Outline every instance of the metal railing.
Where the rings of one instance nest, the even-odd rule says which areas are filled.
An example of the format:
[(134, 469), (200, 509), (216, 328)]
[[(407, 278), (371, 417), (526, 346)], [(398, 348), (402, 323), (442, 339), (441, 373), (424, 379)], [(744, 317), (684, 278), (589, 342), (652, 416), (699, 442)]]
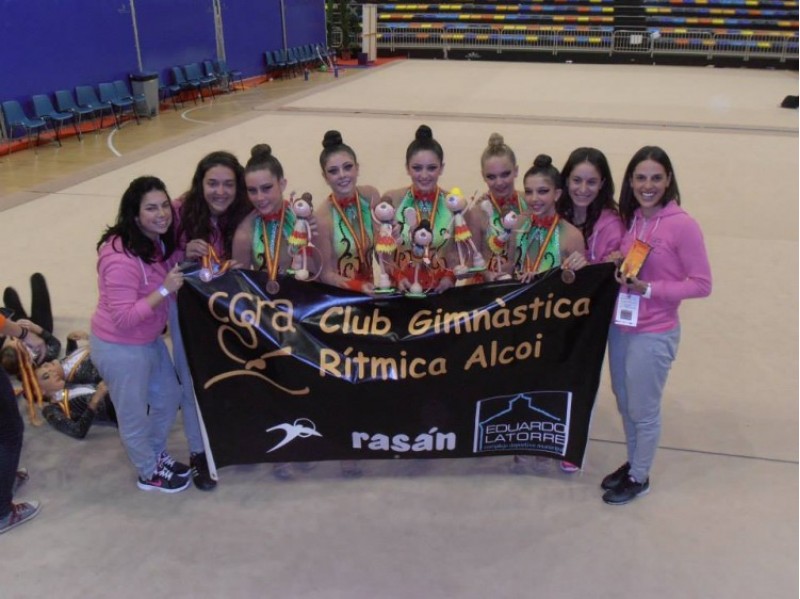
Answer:
[(754, 58), (783, 62), (798, 58), (798, 35), (787, 36), (782, 34), (717, 33), (709, 30), (688, 29), (677, 32), (656, 30), (642, 31), (615, 30), (610, 27), (578, 26), (555, 26), (525, 27), (477, 25), (468, 26), (426, 25), (399, 27), (388, 25), (377, 25), (377, 47), (392, 52), (415, 49), (441, 50), (446, 58), (450, 50), (479, 51), (501, 53), (505, 51), (547, 52), (554, 54), (561, 52), (600, 52), (609, 54), (669, 55), (703, 56), (710, 60), (720, 57), (741, 58), (744, 62)]

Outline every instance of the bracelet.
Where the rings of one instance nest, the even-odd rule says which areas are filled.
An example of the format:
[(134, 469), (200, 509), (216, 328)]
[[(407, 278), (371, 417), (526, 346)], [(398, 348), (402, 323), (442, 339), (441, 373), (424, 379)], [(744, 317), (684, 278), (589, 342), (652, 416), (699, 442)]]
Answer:
[(21, 325), (19, 325), (21, 329), (21, 333), (18, 337), (19, 340), (24, 340), (27, 336), (29, 332), (28, 328)]
[(170, 292), (166, 287), (162, 285), (158, 289), (159, 294), (163, 297), (165, 298), (169, 296)]

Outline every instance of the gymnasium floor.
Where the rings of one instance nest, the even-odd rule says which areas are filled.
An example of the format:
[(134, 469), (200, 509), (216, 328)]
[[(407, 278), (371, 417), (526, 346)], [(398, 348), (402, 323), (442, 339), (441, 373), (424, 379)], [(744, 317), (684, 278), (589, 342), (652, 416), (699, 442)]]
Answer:
[[(556, 469), (523, 476), (509, 474), (507, 458), (435, 461), (413, 470), (397, 462), (368, 462), (362, 480), (342, 480), (328, 462), (290, 484), (274, 481), (268, 465), (226, 467), (215, 492), (156, 496), (139, 491), (114, 429), (97, 427), (80, 443), (44, 427), (27, 426), (23, 460), (33, 478), (18, 496), (42, 501), (40, 516), (0, 539), (0, 598), (55, 597), (66, 599), (94, 597), (485, 598), (527, 597), (794, 598), (798, 593), (798, 112), (778, 107), (785, 94), (797, 94), (797, 72), (702, 68), (425, 61), (398, 61), (378, 67), (312, 74), (312, 81), (273, 82), (176, 112), (168, 109), (140, 126), (128, 122), (109, 139), (109, 132), (0, 157), (0, 236), (4, 258), (2, 284), (16, 287), (27, 304), (29, 274), (42, 271), (50, 284), (58, 336), (87, 327), (96, 298), (94, 246), (103, 227), (114, 219), (121, 193), (132, 178), (145, 173), (161, 176), (175, 196), (187, 187), (197, 161), (210, 150), (228, 149), (245, 161), (253, 144), (267, 141), (284, 164), (290, 189), (326, 196), (317, 161), (326, 129), (339, 129), (361, 159), (361, 181), (384, 190), (407, 184), (402, 156), (419, 123), (429, 124), (446, 151), (443, 185), (482, 190), (478, 159), (492, 131), (501, 133), (516, 152), (523, 171), (538, 152), (549, 153), (560, 166), (574, 147), (593, 144), (608, 154), (617, 184), (630, 156), (642, 145), (662, 145), (673, 159), (684, 206), (702, 225), (715, 279), (712, 297), (682, 304), (682, 342), (663, 401), (664, 428), (649, 495), (623, 508), (602, 504), (599, 480), (625, 460), (621, 427), (607, 378), (601, 383), (584, 472), (570, 477)], [(183, 434), (177, 424), (170, 443), (176, 457), (187, 459)]]

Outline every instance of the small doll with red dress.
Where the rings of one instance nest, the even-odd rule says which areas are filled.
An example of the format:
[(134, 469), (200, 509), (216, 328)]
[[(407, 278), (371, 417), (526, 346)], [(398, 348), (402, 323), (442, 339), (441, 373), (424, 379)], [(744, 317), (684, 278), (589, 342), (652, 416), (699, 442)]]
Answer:
[(433, 236), (429, 220), (423, 219), (413, 228), (413, 232), (411, 236), (412, 245), (411, 250), (411, 256), (413, 267), (414, 278), (409, 288), (407, 295), (413, 297), (424, 297), (427, 292), (422, 286), (420, 279), (420, 272), (422, 268), (429, 268), (431, 263), (430, 252), (430, 246), (433, 240)]
[[(495, 259), (491, 261), (494, 265), (493, 272), (493, 280), (503, 280), (512, 278), (510, 274), (504, 268), (507, 261), (507, 249), (508, 241), (515, 230), (516, 230), (519, 219), (519, 215), (514, 210), (508, 210), (501, 218), (499, 228), (494, 225), (490, 225), (493, 233), (487, 237), (487, 244)], [(492, 209), (490, 204), (489, 209)]]
[(388, 200), (381, 200), (373, 209), (373, 217), (378, 226), (378, 231), (375, 237), (374, 251), (378, 270), (376, 274), (374, 288), (376, 293), (388, 293), (394, 290), (389, 273), (394, 267), (394, 259), (398, 246), (399, 233), (395, 218), (396, 211), (393, 205)]
[(458, 255), (458, 264), (453, 267), (453, 272), (457, 278), (466, 276), (471, 272), (478, 272), (487, 269), (485, 260), (472, 239), (472, 233), (467, 223), (464, 215), (469, 206), (460, 189), (455, 186), (447, 195), (445, 200), (447, 208), (450, 210), (452, 217), (450, 225), (450, 237), (455, 242)]
[(293, 230), (287, 240), (290, 253), (292, 257), (290, 269), (296, 279), (301, 280), (308, 280), (310, 276), (308, 268), (308, 254), (313, 244), (311, 240), (312, 234), (309, 219), (313, 212), (312, 195), (306, 191), (297, 200), (292, 193), (289, 207), (295, 219)]

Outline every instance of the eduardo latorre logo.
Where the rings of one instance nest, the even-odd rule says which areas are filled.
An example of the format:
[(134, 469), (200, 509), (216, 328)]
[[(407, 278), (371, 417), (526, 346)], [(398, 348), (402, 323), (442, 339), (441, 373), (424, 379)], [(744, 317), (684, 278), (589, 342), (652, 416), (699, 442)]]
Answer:
[(572, 395), (570, 391), (539, 391), (492, 397), (477, 401), (474, 434), (474, 453), (505, 452), (519, 450), (536, 450), (564, 456), (568, 445)]
[(276, 431), (282, 431), (284, 434), (284, 438), (270, 449), (266, 453), (272, 452), (284, 446), (298, 438), (307, 438), (312, 436), (319, 437), (323, 437), (316, 429), (315, 423), (309, 419), (305, 418), (300, 418), (291, 423), (283, 423), (266, 429), (267, 434)]

